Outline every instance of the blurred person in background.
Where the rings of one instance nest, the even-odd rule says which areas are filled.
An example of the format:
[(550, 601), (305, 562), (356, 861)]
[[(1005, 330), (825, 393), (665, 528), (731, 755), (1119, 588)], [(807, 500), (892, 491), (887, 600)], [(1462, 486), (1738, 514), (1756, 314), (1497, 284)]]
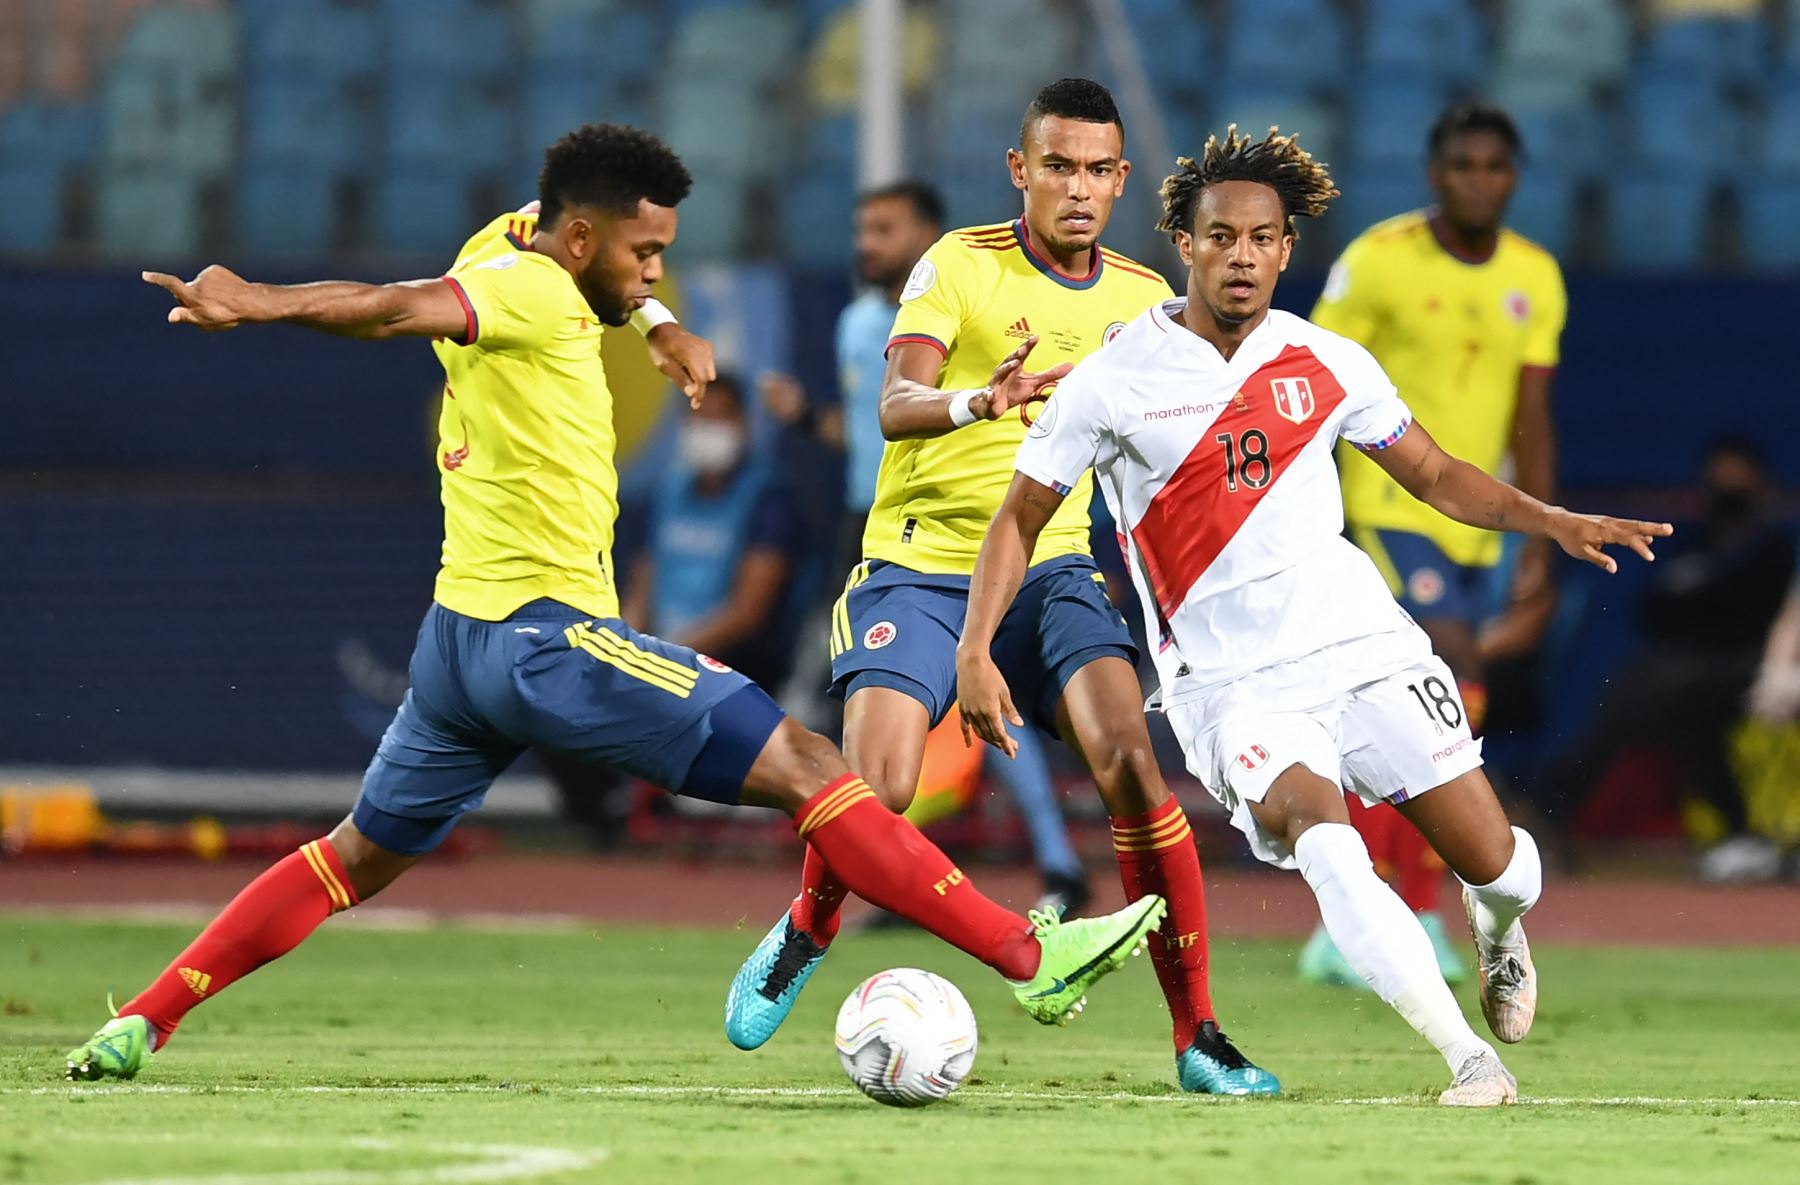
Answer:
[(721, 373), (710, 386), (706, 400), (681, 423), (674, 456), (661, 480), (648, 513), (642, 545), (630, 567), (622, 615), (631, 625), (710, 655), (765, 686), (777, 686), (786, 677), (792, 658), (795, 627), (785, 601), (804, 541), (798, 506), (772, 464), (752, 453), (749, 416), (737, 378)]
[[(857, 275), (865, 290), (839, 315), (835, 337), (841, 404), (818, 406), (791, 375), (770, 373), (761, 380), (764, 400), (773, 417), (796, 430), (806, 432), (847, 456), (843, 524), (839, 540), (839, 571), (848, 571), (862, 558), (862, 544), (886, 441), (880, 426), (879, 408), (889, 338), (908, 276), (942, 232), (944, 200), (928, 182), (905, 180), (865, 192), (858, 201), (855, 243)], [(1043, 742), (1030, 727), (1018, 727), (1012, 733), (1020, 748), (1013, 760), (985, 745), (980, 769), (1000, 783), (1016, 805), (1026, 825), (1043, 889), (1037, 907), (1075, 915), (1091, 901), (1091, 890), (1060, 810)], [(961, 746), (960, 726), (954, 718), (946, 718), (928, 739), (928, 755), (918, 796), (907, 814), (920, 825), (961, 808), (943, 805), (940, 789), (953, 796), (957, 787), (939, 786), (930, 752), (947, 740)]]
[[(1560, 269), (1550, 253), (1501, 224), (1517, 184), (1522, 141), (1512, 117), (1495, 106), (1458, 104), (1441, 114), (1428, 136), (1428, 175), (1436, 204), (1379, 223), (1352, 241), (1335, 264), (1311, 320), (1367, 346), (1448, 451), (1497, 476), (1510, 458), (1517, 486), (1542, 502), (1555, 502), (1555, 442), (1549, 401), (1567, 305)], [(1348, 529), (1352, 540), (1374, 559), (1403, 608), (1418, 621), (1456, 677), (1473, 729), (1479, 736), (1487, 702), (1484, 665), (1490, 660), (1536, 647), (1554, 607), (1549, 546), (1542, 540), (1529, 541), (1520, 553), (1509, 609), (1497, 628), (1478, 635), (1493, 567), (1502, 559), (1501, 535), (1452, 521), (1409, 495), (1374, 463), (1352, 449), (1339, 449)], [(1438, 913), (1445, 869), (1423, 836), (1391, 806), (1352, 804), (1352, 819), (1383, 873), (1425, 923), (1447, 981), (1460, 982), (1468, 972)], [(1301, 954), (1300, 974), (1313, 982), (1363, 986), (1319, 927)]]
[[(1613, 680), (1584, 731), (1546, 770), (1540, 806), (1565, 828), (1587, 790), (1623, 748), (1648, 745), (1673, 752), (1680, 788), (1709, 804), (1724, 823), (1726, 838), (1701, 856), (1700, 874), (1711, 881), (1769, 879), (1779, 872), (1780, 854), (1773, 842), (1751, 832), (1744, 794), (1730, 759), (1729, 742), (1763, 662), (1774, 623), (1793, 582), (1796, 551), (1792, 532), (1769, 518), (1769, 479), (1759, 450), (1749, 440), (1721, 439), (1708, 448), (1700, 488), (1701, 520), (1698, 530), (1684, 530), (1659, 558), (1638, 610), (1643, 642)], [(1778, 707), (1777, 678), (1758, 685), (1762, 705)]]
[[(1750, 694), (1749, 707), (1752, 716), (1766, 728), (1789, 735), (1790, 748), (1800, 722), (1800, 571), (1796, 571), (1781, 610), (1767, 636), (1762, 661)], [(1792, 779), (1794, 768), (1792, 762), (1769, 772), (1779, 790), (1793, 793), (1795, 788)], [(1788, 868), (1788, 876), (1800, 881), (1800, 850), (1795, 850)]]

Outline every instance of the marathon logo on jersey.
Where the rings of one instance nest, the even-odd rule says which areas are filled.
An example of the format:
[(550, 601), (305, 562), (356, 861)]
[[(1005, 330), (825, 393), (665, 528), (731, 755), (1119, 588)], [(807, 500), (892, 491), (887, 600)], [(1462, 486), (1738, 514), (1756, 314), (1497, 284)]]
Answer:
[(1268, 761), (1270, 755), (1263, 746), (1252, 744), (1247, 751), (1239, 754), (1236, 760), (1244, 768), (1248, 771), (1254, 771)]
[(1449, 758), (1477, 743), (1474, 739), (1465, 737), (1445, 748), (1432, 753), (1431, 760), (1435, 763), (1440, 762)]
[(876, 623), (869, 627), (863, 638), (863, 644), (866, 649), (875, 650), (882, 648), (893, 642), (897, 636), (897, 629), (892, 622), (884, 620)]
[(1316, 405), (1310, 381), (1306, 377), (1271, 378), (1270, 386), (1276, 410), (1279, 415), (1295, 424), (1304, 423), (1314, 412)]
[(1104, 330), (1102, 338), (1102, 346), (1109, 344), (1123, 332), (1126, 327), (1126, 322), (1120, 321), (1114, 321)]

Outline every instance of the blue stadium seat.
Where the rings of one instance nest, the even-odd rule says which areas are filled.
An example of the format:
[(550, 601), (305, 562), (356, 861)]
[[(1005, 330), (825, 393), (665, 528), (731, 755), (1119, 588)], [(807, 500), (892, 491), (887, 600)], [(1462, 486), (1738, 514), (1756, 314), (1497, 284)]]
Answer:
[(1757, 156), (1762, 170), (1787, 178), (1800, 177), (1800, 85), (1792, 85), (1774, 91), (1768, 96)]
[(1489, 77), (1486, 93), (1489, 99), (1516, 116), (1529, 112), (1561, 112), (1583, 108), (1592, 102), (1592, 86), (1585, 77), (1559, 67), (1527, 61), (1503, 63)]
[(1768, 55), (1769, 27), (1761, 18), (1701, 18), (1671, 20), (1652, 26), (1639, 69), (1640, 76), (1648, 69), (1669, 77), (1691, 77), (1738, 85), (1750, 84), (1763, 75)]
[(1196, 100), (1205, 93), (1215, 73), (1215, 52), (1211, 24), (1200, 19), (1179, 0), (1147, 0), (1125, 6), (1129, 25), (1154, 92), (1165, 110), (1175, 105)]
[(1021, 92), (1026, 96), (1068, 72), (1055, 64), (1071, 61), (1079, 47), (1074, 30), (1066, 21), (1061, 6), (1041, 4), (1040, 0), (957, 0), (949, 5), (939, 39), (947, 52), (946, 86), (1011, 85), (1017, 101)]
[(853, 255), (853, 225), (855, 210), (855, 186), (849, 175), (832, 171), (808, 176), (784, 190), (780, 206), (784, 245), (781, 257), (784, 261), (807, 266), (843, 266)]
[(505, 168), (514, 146), (513, 113), (482, 91), (453, 78), (434, 72), (390, 77), (386, 97), (386, 141), (389, 160), (431, 165), (464, 173), (487, 174)]
[(1466, 0), (1370, 0), (1364, 7), (1362, 57), (1365, 68), (1372, 74), (1396, 71), (1428, 77), (1444, 84), (1465, 84), (1477, 77), (1485, 62), (1485, 36), (1479, 19)]
[(175, 168), (157, 165), (118, 165), (103, 171), (97, 182), (97, 226), (100, 245), (114, 254), (147, 261), (182, 259), (191, 256), (199, 245), (200, 222), (198, 204), (199, 178)]
[(1567, 259), (1573, 250), (1576, 224), (1577, 184), (1571, 176), (1546, 167), (1530, 167), (1525, 172), (1508, 210), (1507, 225), (1561, 259)]
[(1445, 106), (1446, 96), (1440, 87), (1424, 80), (1368, 80), (1350, 98), (1351, 120), (1350, 137), (1358, 163), (1400, 166), (1423, 164), (1427, 153), (1427, 138), (1429, 130)]
[(1260, 89), (1243, 89), (1215, 96), (1212, 106), (1213, 115), (1185, 141), (1175, 145), (1177, 153), (1193, 155), (1199, 152), (1209, 134), (1221, 134), (1234, 122), (1240, 132), (1261, 139), (1273, 125), (1285, 133), (1300, 133), (1302, 145), (1318, 159), (1331, 163), (1341, 158), (1340, 118), (1333, 106), (1302, 93)]
[(1530, 63), (1560, 70), (1591, 83), (1613, 83), (1622, 79), (1630, 67), (1631, 41), (1630, 16), (1624, 5), (1593, 0), (1508, 0), (1495, 26), (1499, 32), (1499, 56), (1502, 63)]
[(758, 95), (745, 80), (717, 77), (697, 80), (672, 74), (662, 91), (660, 125), (670, 145), (685, 158), (697, 175), (716, 175), (737, 180), (772, 176), (781, 167), (780, 148), (787, 141), (776, 119), (778, 112), (758, 100)]
[(117, 162), (155, 162), (173, 157), (179, 112), (179, 98), (171, 92), (167, 70), (153, 64), (120, 63), (107, 73), (97, 102), (103, 130), (103, 156)]
[(315, 258), (332, 248), (336, 218), (334, 177), (307, 164), (273, 160), (249, 163), (238, 176), (235, 210), (238, 248), (260, 256), (302, 255)]
[[(721, 177), (696, 186), (681, 206), (678, 241), (672, 251), (683, 266), (736, 259), (745, 253), (749, 198), (741, 188)], [(775, 228), (770, 226), (766, 232), (773, 238)]]
[(8, 107), (0, 117), (0, 155), (16, 161), (30, 160), (58, 166), (87, 162), (98, 154), (101, 142), (99, 116), (91, 105), (58, 104), (45, 101), (23, 101)]
[(508, 82), (517, 70), (516, 28), (510, 13), (494, 5), (465, 0), (386, 0), (380, 12), (387, 51), (386, 70), (408, 73), (443, 72), (465, 86)]
[(131, 26), (118, 52), (118, 63), (153, 64), (186, 77), (209, 82), (230, 80), (238, 71), (238, 40), (229, 9), (199, 5), (162, 5), (143, 10)]
[(1429, 203), (1431, 199), (1422, 167), (1405, 169), (1360, 163), (1337, 172), (1336, 179), (1342, 195), (1319, 223), (1319, 228), (1340, 249), (1374, 224)]
[(939, 133), (933, 147), (935, 156), (961, 160), (990, 160), (997, 166), (1006, 149), (1018, 146), (1019, 120), (1024, 104), (993, 106), (946, 99), (939, 109)]
[(1639, 164), (1695, 172), (1704, 179), (1717, 178), (1744, 145), (1742, 115), (1725, 103), (1715, 84), (1697, 79), (1673, 80), (1645, 79), (1628, 89), (1620, 114), (1621, 137), (1631, 159)]
[(333, 80), (309, 71), (273, 70), (253, 74), (245, 86), (243, 110), (246, 156), (251, 160), (302, 164), (342, 176), (366, 168), (373, 157), (370, 123), (345, 96)]
[(1740, 190), (1739, 195), (1741, 241), (1748, 266), (1760, 271), (1800, 272), (1800, 218), (1796, 218), (1795, 211), (1800, 209), (1800, 176), (1760, 179)]
[(724, 77), (751, 79), (759, 83), (772, 82), (789, 70), (798, 53), (801, 30), (799, 16), (789, 9), (758, 6), (724, 6), (707, 8), (682, 19), (675, 28), (668, 66), (674, 76), (683, 78)]
[(1579, 181), (1590, 181), (1602, 177), (1609, 162), (1607, 143), (1609, 123), (1602, 113), (1592, 108), (1559, 110), (1517, 109), (1509, 108), (1520, 130), (1526, 160), (1533, 166), (1541, 165)]
[(1341, 76), (1347, 56), (1348, 39), (1343, 17), (1325, 0), (1231, 0), (1228, 36), (1222, 58), (1234, 78), (1267, 78), (1283, 86), (1305, 89), (1322, 89), (1335, 84)]
[(1674, 270), (1700, 266), (1706, 263), (1708, 215), (1711, 195), (1707, 182), (1695, 177), (1663, 170), (1622, 176), (1613, 181), (1608, 195), (1604, 238), (1611, 262), (1617, 267), (1636, 270)]
[(391, 253), (432, 255), (447, 264), (459, 246), (492, 212), (474, 213), (467, 186), (435, 168), (401, 168), (391, 168), (375, 187), (373, 198), (373, 224), (377, 238), (376, 249)]
[(62, 166), (54, 161), (29, 155), (16, 155), (0, 148), (0, 208), (7, 213), (0, 220), (0, 251), (46, 251), (56, 246), (59, 235), (64, 179)]
[(802, 131), (798, 155), (800, 160), (810, 167), (830, 167), (847, 174), (853, 169), (856, 158), (858, 137), (858, 120), (854, 114), (816, 114), (807, 123)]
[(525, 76), (519, 98), (519, 143), (529, 149), (539, 149), (577, 127), (592, 122), (636, 122), (627, 116), (627, 101), (621, 92), (603, 76), (575, 65), (559, 62), (538, 66)]
[(307, 73), (324, 82), (358, 81), (373, 78), (384, 61), (379, 27), (371, 10), (326, 0), (280, 0), (259, 5), (253, 14), (246, 14), (242, 22), (248, 61), (247, 76), (253, 81), (267, 70), (293, 70)]

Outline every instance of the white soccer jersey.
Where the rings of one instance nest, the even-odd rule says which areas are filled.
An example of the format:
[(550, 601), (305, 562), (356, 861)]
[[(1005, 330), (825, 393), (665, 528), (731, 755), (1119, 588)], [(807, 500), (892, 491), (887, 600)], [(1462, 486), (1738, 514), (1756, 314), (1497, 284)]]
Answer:
[(1332, 447), (1340, 436), (1369, 451), (1391, 446), (1407, 431), (1411, 415), (1377, 362), (1362, 346), (1291, 314), (1272, 310), (1227, 362), (1213, 346), (1178, 322), (1186, 301), (1179, 298), (1151, 308), (1062, 380), (1017, 454), (1017, 471), (1045, 485), (1066, 490), (1091, 466), (1116, 523), (1153, 641), (1164, 704), (1182, 703), (1241, 676), (1359, 638), (1415, 630), (1370, 559), (1343, 538), (1343, 503)]

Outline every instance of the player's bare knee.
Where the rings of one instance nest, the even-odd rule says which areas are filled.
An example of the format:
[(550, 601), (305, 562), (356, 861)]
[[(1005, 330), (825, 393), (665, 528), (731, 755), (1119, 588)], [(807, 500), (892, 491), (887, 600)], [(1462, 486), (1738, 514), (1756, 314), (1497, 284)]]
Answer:
[(1278, 837), (1292, 851), (1300, 836), (1313, 827), (1325, 823), (1349, 824), (1349, 816), (1342, 792), (1336, 784), (1314, 772), (1303, 763), (1294, 763), (1286, 768), (1273, 782), (1262, 801), (1250, 803), (1250, 811), (1260, 827)]
[(1140, 815), (1161, 806), (1170, 796), (1147, 735), (1131, 730), (1110, 730), (1095, 743), (1088, 746), (1084, 755), (1103, 801), (1111, 815)]
[(848, 768), (841, 753), (828, 739), (806, 728), (789, 717), (778, 725), (756, 760), (745, 783), (743, 799), (747, 804), (772, 806), (792, 814), (819, 791), (846, 772)]

